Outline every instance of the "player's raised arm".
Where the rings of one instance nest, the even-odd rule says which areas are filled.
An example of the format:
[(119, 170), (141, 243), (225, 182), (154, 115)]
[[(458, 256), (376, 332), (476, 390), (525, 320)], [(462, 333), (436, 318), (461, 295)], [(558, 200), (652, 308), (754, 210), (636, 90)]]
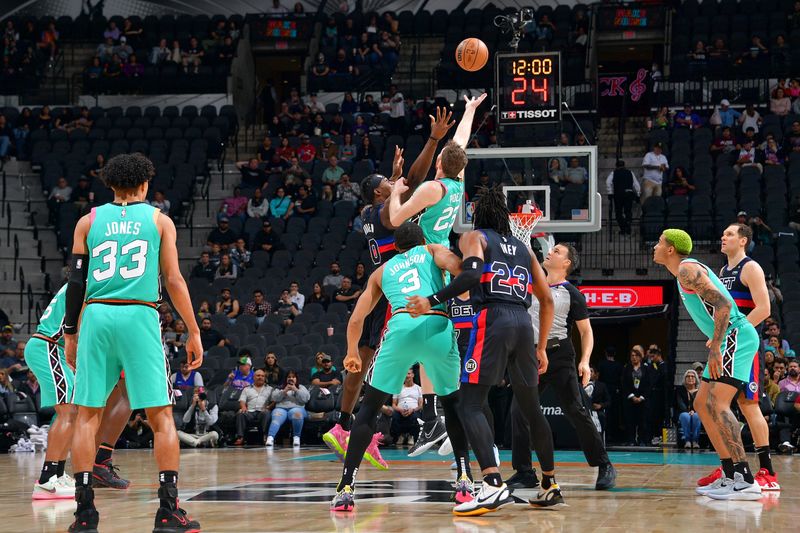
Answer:
[(465, 110), (461, 120), (458, 125), (453, 140), (454, 142), (463, 148), (466, 149), (470, 137), (475, 114), (477, 109), (487, 96), (487, 93), (482, 93), (478, 98), (470, 98), (464, 95), (464, 99), (466, 104)]
[(64, 322), (65, 344), (65, 356), (69, 365), (75, 368), (77, 348), (77, 334), (81, 310), (84, 302), (88, 269), (88, 254), (86, 244), (86, 239), (91, 223), (90, 215), (85, 215), (78, 221), (74, 233), (71, 272), (65, 296), (65, 313)]
[(159, 265), (164, 285), (177, 312), (185, 322), (189, 336), (186, 345), (187, 361), (191, 369), (199, 368), (203, 361), (203, 350), (200, 338), (200, 331), (196, 321), (187, 285), (180, 270), (176, 241), (177, 237), (175, 225), (169, 217), (159, 214), (158, 221), (158, 226), (161, 238)]
[(730, 301), (712, 283), (704, 267), (696, 263), (690, 262), (682, 262), (678, 271), (678, 278), (681, 285), (684, 289), (692, 291), (714, 308), (714, 335), (706, 344), (709, 349), (708, 370), (712, 379), (718, 379), (721, 375), (722, 362), (721, 345), (728, 327), (732, 306)]
[(345, 369), (349, 372), (357, 373), (361, 371), (361, 360), (358, 349), (359, 341), (363, 332), (365, 318), (372, 312), (382, 295), (381, 280), (383, 274), (384, 266), (383, 265), (370, 275), (366, 287), (358, 299), (349, 319), (347, 329), (347, 355), (343, 363)]
[(464, 257), (461, 267), (461, 272), (451, 282), (436, 293), (427, 297), (415, 296), (409, 297), (407, 308), (412, 317), (417, 317), (430, 311), (433, 306), (438, 305), (466, 292), (479, 283), (484, 269), (484, 251), (486, 244), (481, 231), (471, 231), (464, 234), (460, 240), (460, 248)]
[(758, 326), (770, 316), (771, 310), (770, 300), (764, 273), (762, 267), (755, 261), (749, 261), (744, 266), (741, 273), (740, 278), (750, 291), (755, 307), (747, 316), (747, 320), (754, 326)]
[(447, 108), (436, 107), (436, 117), (430, 115), (431, 125), (431, 133), (423, 149), (410, 168), (406, 177), (406, 183), (409, 189), (401, 195), (401, 201), (406, 202), (411, 196), (419, 185), (424, 181), (430, 170), (436, 150), (440, 141), (444, 138), (455, 123), (451, 121), (452, 113)]
[(389, 208), (389, 218), (390, 222), (393, 227), (398, 227), (404, 222), (424, 209), (434, 204), (442, 198), (442, 186), (435, 182), (427, 182), (421, 185), (405, 203), (401, 203), (401, 198), (403, 194), (410, 190), (404, 178), (400, 178), (394, 185), (388, 202)]

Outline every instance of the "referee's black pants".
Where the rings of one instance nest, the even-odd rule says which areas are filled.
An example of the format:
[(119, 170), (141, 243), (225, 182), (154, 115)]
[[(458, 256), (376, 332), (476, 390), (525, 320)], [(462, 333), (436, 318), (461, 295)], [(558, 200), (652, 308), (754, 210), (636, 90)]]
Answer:
[[(568, 421), (575, 429), (583, 452), (589, 465), (594, 467), (610, 462), (602, 439), (592, 420), (584, 398), (586, 395), (579, 384), (575, 362), (575, 353), (570, 339), (563, 339), (558, 347), (548, 351), (549, 366), (545, 374), (540, 376), (539, 390), (541, 398), (548, 386), (553, 385), (557, 392), (561, 408)], [(529, 425), (519, 406), (515, 396), (511, 407), (512, 429), (512, 467), (518, 471), (528, 471), (532, 469)]]

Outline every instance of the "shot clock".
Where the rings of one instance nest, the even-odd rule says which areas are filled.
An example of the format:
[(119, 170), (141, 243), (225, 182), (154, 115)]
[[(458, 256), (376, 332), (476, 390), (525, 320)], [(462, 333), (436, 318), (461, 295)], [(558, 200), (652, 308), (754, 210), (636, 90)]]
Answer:
[(499, 124), (504, 125), (554, 123), (561, 120), (561, 97), (560, 52), (545, 52), (543, 53), (497, 53), (495, 59), (495, 75), (497, 102), (497, 107), (499, 114)]

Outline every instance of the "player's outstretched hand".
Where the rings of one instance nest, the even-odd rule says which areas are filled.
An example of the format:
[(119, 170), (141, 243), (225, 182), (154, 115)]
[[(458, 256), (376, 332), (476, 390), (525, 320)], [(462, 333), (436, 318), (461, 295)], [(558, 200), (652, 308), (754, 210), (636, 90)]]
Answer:
[(395, 150), (393, 158), (393, 167), (392, 165), (393, 173), (391, 179), (393, 181), (397, 180), (398, 178), (402, 176), (403, 172), (404, 161), (403, 154), (404, 149), (398, 146), (395, 146)]
[(721, 377), (722, 363), (721, 347), (720, 344), (712, 339), (709, 339), (705, 345), (709, 348), (708, 369), (711, 379), (717, 379)]
[(194, 334), (189, 335), (186, 345), (187, 361), (189, 368), (193, 370), (199, 368), (203, 362), (203, 350), (199, 332)]
[(547, 370), (549, 365), (549, 360), (545, 349), (537, 347), (536, 351), (536, 355), (538, 360), (538, 374), (540, 375), (545, 374)]
[(343, 366), (348, 372), (355, 373), (359, 373), (361, 370), (361, 360), (358, 354), (352, 354), (348, 353), (343, 362)]
[(401, 177), (395, 181), (392, 190), (391, 195), (401, 195), (409, 190), (409, 188), (406, 182), (405, 178)]
[(436, 117), (429, 115), (431, 122), (431, 131), (430, 136), (437, 141), (442, 139), (452, 127), (455, 123), (455, 121), (450, 121), (453, 112), (444, 107), (436, 107)]
[(431, 304), (427, 298), (419, 296), (407, 297), (407, 302), (406, 307), (410, 315), (415, 318), (427, 313), (431, 310)]
[(465, 93), (464, 99), (467, 109), (475, 109), (484, 101), (487, 96), (487, 93), (483, 93), (476, 98), (470, 98)]
[(590, 367), (588, 363), (580, 362), (577, 369), (578, 374), (581, 378), (581, 383), (584, 388), (588, 385), (591, 377), (591, 372)]
[(78, 338), (77, 334), (64, 334), (65, 344), (64, 348), (66, 360), (69, 367), (75, 372), (76, 367), (77, 347), (77, 342)]

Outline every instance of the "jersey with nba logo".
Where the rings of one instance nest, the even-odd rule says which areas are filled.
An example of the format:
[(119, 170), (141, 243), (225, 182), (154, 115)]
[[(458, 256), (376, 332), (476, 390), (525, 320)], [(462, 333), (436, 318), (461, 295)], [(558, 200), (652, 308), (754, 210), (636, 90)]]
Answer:
[(741, 274), (746, 264), (753, 260), (749, 257), (746, 257), (731, 269), (726, 263), (720, 270), (719, 279), (728, 290), (737, 306), (745, 315), (752, 311), (755, 307), (750, 289), (741, 281)]
[(533, 289), (531, 272), (531, 257), (528, 249), (522, 241), (512, 236), (503, 236), (492, 230), (480, 230), (486, 239), (486, 247), (484, 251), (484, 270), (478, 286), (471, 290), (471, 301), (476, 313), (491, 303), (518, 304), (527, 308), (531, 306)]
[(366, 206), (362, 212), (363, 228), (363, 232), (366, 238), (371, 261), (375, 267), (380, 266), (396, 255), (394, 230), (387, 228), (381, 221), (380, 213), (385, 206), (382, 204), (377, 206)]
[(124, 204), (109, 203), (93, 209), (91, 213), (91, 226), (86, 237), (89, 259), (86, 293), (86, 300), (134, 301), (156, 303), (160, 298), (159, 270), (160, 238), (156, 221), (159, 214), (158, 209), (142, 201)]

